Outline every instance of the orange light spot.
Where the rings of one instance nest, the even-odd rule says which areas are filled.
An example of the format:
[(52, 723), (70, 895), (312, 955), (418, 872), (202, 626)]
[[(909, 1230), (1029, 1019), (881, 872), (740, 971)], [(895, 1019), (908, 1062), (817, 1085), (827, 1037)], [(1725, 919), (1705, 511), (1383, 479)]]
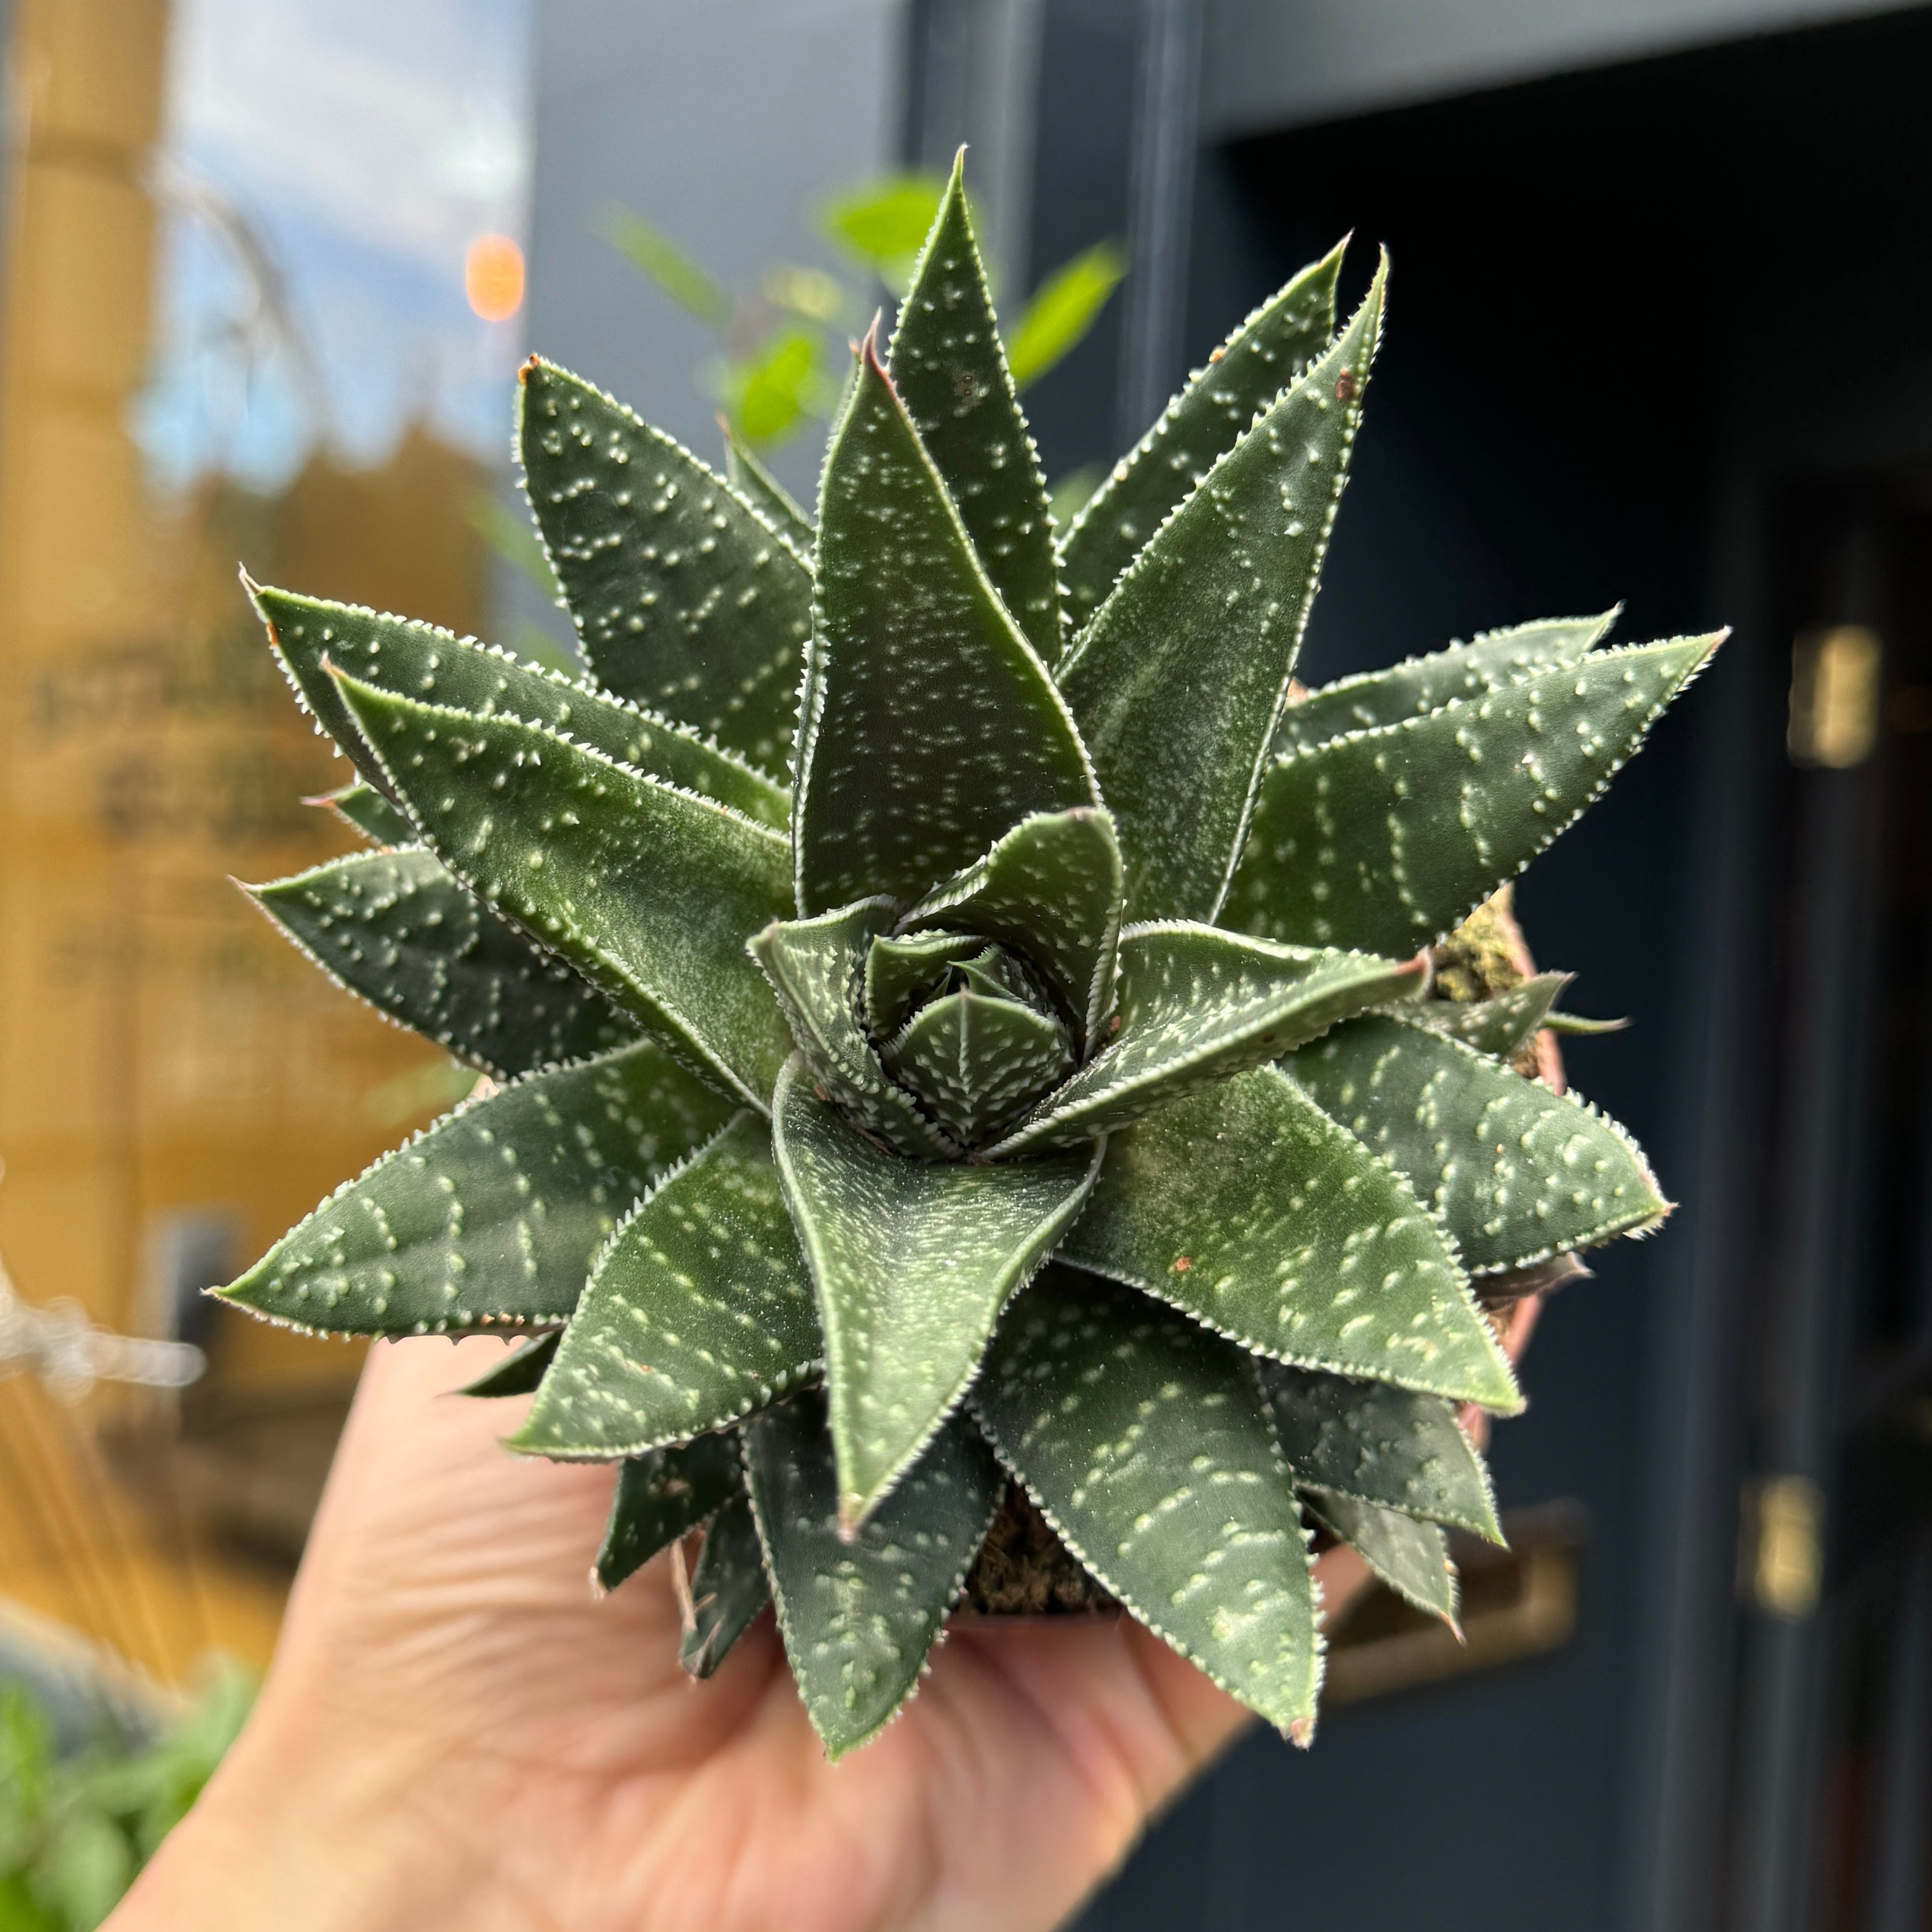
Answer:
[(1172, 1264), (1172, 1271), (1179, 1274), (1184, 1274), (1190, 1270), (1192, 1265), (1191, 1257), (1184, 1255), (1177, 1258)]
[(515, 314), (522, 305), (526, 282), (524, 253), (514, 241), (500, 235), (487, 233), (475, 238), (466, 250), (464, 268), (464, 293), (472, 310), (482, 320), (500, 322)]

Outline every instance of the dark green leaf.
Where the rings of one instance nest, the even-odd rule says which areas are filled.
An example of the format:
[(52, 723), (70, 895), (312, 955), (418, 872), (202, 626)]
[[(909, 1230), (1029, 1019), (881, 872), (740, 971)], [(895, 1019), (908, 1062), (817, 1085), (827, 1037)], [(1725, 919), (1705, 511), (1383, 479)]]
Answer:
[(1023, 389), (1052, 370), (1088, 335), (1105, 304), (1128, 270), (1126, 256), (1116, 242), (1102, 241), (1081, 252), (1048, 274), (1028, 300), (1011, 333), (1008, 356), (1016, 388)]
[(727, 481), (778, 531), (789, 539), (801, 556), (810, 558), (816, 536), (809, 518), (749, 444), (728, 419), (720, 418), (725, 442)]
[(394, 1019), (500, 1078), (603, 1052), (636, 1036), (638, 1028), (592, 986), (472, 896), (428, 850), (408, 848), (334, 860), (289, 879), (248, 890), (256, 903), (332, 979)]
[(860, 983), (866, 943), (892, 924), (892, 902), (874, 898), (808, 920), (776, 922), (751, 940), (751, 950), (775, 990), (812, 1078), (847, 1117), (908, 1156), (955, 1158), (960, 1150), (884, 1070), (860, 1021)]
[(1113, 1138), (1088, 1208), (1060, 1247), (1060, 1258), (1156, 1294), (1254, 1353), (1514, 1411), (1522, 1406), (1511, 1375), (1440, 1232), (1401, 1178), (1273, 1068), (1262, 1066), (1156, 1112)]
[(394, 848), (416, 842), (418, 836), (410, 821), (383, 794), (359, 779), (329, 794), (308, 802), (328, 807), (358, 832), (380, 847)]
[(722, 1125), (730, 1107), (646, 1042), (598, 1060), (527, 1076), (489, 1098), (469, 1102), (346, 1184), (223, 1294), (226, 1298), (286, 1324), (319, 1332), (394, 1335), (560, 1320), (574, 1310), (594, 1254), (628, 1208), (664, 1172)]
[(1444, 1533), (1436, 1525), (1336, 1492), (1306, 1488), (1302, 1492), (1311, 1514), (1356, 1550), (1381, 1580), (1416, 1607), (1455, 1624), (1458, 1604), (1457, 1579)]
[(997, 840), (1028, 814), (1098, 803), (1084, 751), (1053, 682), (988, 583), (940, 477), (867, 338), (848, 409), (834, 431), (821, 488), (816, 620), (808, 653), (794, 821), (800, 910), (808, 914), (880, 892), (909, 904), (982, 857)]
[(686, 1444), (670, 1446), (626, 1460), (620, 1464), (609, 1521), (593, 1573), (597, 1582), (605, 1591), (614, 1589), (672, 1541), (705, 1522), (742, 1490), (743, 1475), (736, 1431), (701, 1435)]
[(763, 1109), (790, 1040), (767, 985), (745, 950), (745, 940), (786, 908), (789, 852), (783, 837), (714, 803), (660, 783), (541, 727), (505, 717), (484, 718), (392, 696), (338, 674), (357, 720), (437, 855), (475, 893), (534, 935), (685, 1055)]
[(1472, 642), (1324, 686), (1287, 708), (1278, 726), (1273, 748), (1276, 755), (1312, 748), (1349, 731), (1375, 728), (1426, 713), (1454, 699), (1478, 699), (1499, 685), (1514, 684), (1548, 668), (1579, 662), (1604, 637), (1618, 614), (1613, 610), (1592, 618), (1544, 620), (1483, 634)]
[(1588, 1037), (1622, 1031), (1628, 1027), (1630, 1022), (1625, 1018), (1594, 1018), (1557, 1011), (1546, 1015), (1543, 1024), (1546, 1029), (1558, 1035)]
[(914, 1461), (971, 1382), (1000, 1311), (1052, 1248), (1087, 1196), (1097, 1163), (1093, 1153), (1004, 1166), (913, 1162), (872, 1144), (813, 1094), (796, 1058), (782, 1076), (774, 1102), (773, 1147), (786, 1197), (811, 1268), (824, 1338), (831, 1429), (838, 1450), (839, 1510), (848, 1525), (863, 1520)]
[(1060, 594), (1046, 482), (1006, 365), (964, 191), (961, 151), (899, 313), (887, 360), (892, 382), (962, 520), (982, 566), (1005, 605), (1045, 662), (1052, 663), (1062, 646)]
[(1453, 1040), (1377, 1016), (1353, 1022), (1293, 1057), (1292, 1073), (1321, 1107), (1390, 1162), (1442, 1217), (1472, 1275), (1504, 1271), (1652, 1227), (1669, 1210), (1640, 1153), (1616, 1124)]
[(1294, 668), (1346, 471), (1382, 314), (1385, 266), (1364, 304), (1334, 346), (1228, 451), (1141, 550), (1058, 671), (1116, 822), (1125, 862), (1130, 918), (1214, 918), (1245, 841), (1252, 800)]
[(690, 1580), (693, 1624), (684, 1634), (680, 1649), (680, 1664), (689, 1676), (700, 1680), (712, 1676), (737, 1640), (770, 1599), (760, 1541), (748, 1496), (741, 1492), (723, 1505), (706, 1531), (700, 1558)]
[(976, 934), (950, 932), (941, 928), (901, 937), (881, 936), (874, 940), (866, 953), (862, 994), (866, 1024), (876, 1039), (889, 1039), (903, 1024), (915, 996), (943, 980), (950, 965), (974, 957), (985, 950), (986, 938)]
[(518, 435), (527, 491), (575, 620), (586, 660), (600, 682), (621, 694), (695, 728), (774, 776), (784, 772), (795, 722), (801, 652), (810, 628), (811, 572), (797, 554), (755, 511), (697, 458), (590, 385), (536, 358), (522, 371)]
[(472, 1397), (487, 1399), (506, 1398), (535, 1393), (554, 1356), (561, 1337), (561, 1330), (554, 1330), (517, 1345), (498, 1365), (458, 1392)]
[(1212, 928), (1173, 923), (1130, 928), (1121, 934), (1119, 1022), (1112, 1042), (991, 1151), (998, 1156), (1080, 1143), (1119, 1127), (1196, 1089), (1278, 1057), (1347, 1017), (1419, 991), (1424, 972), (1422, 962), (1397, 962), (1366, 955), (1274, 947)]
[(661, 230), (632, 212), (614, 211), (604, 223), (604, 236), (679, 305), (712, 329), (722, 329), (730, 320), (733, 305), (730, 296), (694, 260)]
[(1482, 1462), (1456, 1421), (1454, 1406), (1442, 1397), (1275, 1364), (1263, 1366), (1263, 1383), (1282, 1448), (1298, 1482), (1472, 1532), (1496, 1543), (1502, 1542), (1490, 1483)]
[(994, 1445), (1082, 1564), (1137, 1618), (1239, 1700), (1305, 1742), (1314, 1717), (1322, 1664), (1316, 1592), (1292, 1486), (1246, 1360), (1238, 1349), (1128, 1289), (1050, 1267), (1004, 1322), (972, 1401)]
[(1484, 1054), (1507, 1060), (1546, 1023), (1551, 1004), (1574, 976), (1555, 972), (1535, 976), (1491, 998), (1471, 1003), (1437, 1000), (1416, 1002), (1403, 1015), (1412, 1022), (1460, 1040)]
[(927, 1003), (881, 1051), (887, 1070), (921, 1099), (962, 1145), (975, 1148), (997, 1137), (1035, 1100), (1064, 1078), (1075, 1063), (1070, 1036), (1060, 1022), (1010, 997), (990, 997), (970, 987)]
[(1138, 445), (1090, 496), (1063, 540), (1062, 565), (1070, 617), (1076, 630), (1090, 620), (1125, 570), (1176, 507), (1274, 399), (1293, 384), (1328, 345), (1333, 332), (1337, 280), (1346, 243), (1301, 272), (1246, 319), (1174, 400)]
[(722, 1427), (795, 1387), (813, 1370), (822, 1348), (813, 1315), (812, 1284), (782, 1198), (766, 1124), (747, 1111), (666, 1178), (623, 1221), (598, 1256), (580, 1303), (528, 1418), (510, 1446), (553, 1458), (598, 1460), (637, 1455)]
[(914, 1688), (998, 1507), (1005, 1484), (997, 1463), (969, 1420), (960, 1414), (950, 1418), (889, 1498), (853, 1533), (840, 1514), (833, 1447), (821, 1402), (810, 1394), (766, 1411), (746, 1426), (746, 1469), (785, 1647), (808, 1715), (833, 1759), (866, 1741), (894, 1715)]
[(1112, 1006), (1124, 888), (1120, 858), (1111, 818), (1104, 810), (1082, 808), (1026, 818), (998, 839), (986, 855), (920, 902), (902, 922), (908, 931), (955, 927), (1000, 940), (1031, 961), (1047, 976), (1074, 1022), (1082, 1052), (1090, 1052)]
[(425, 624), (258, 586), (252, 594), (273, 644), (303, 703), (373, 782), (393, 789), (346, 711), (330, 671), (344, 672), (380, 692), (487, 717), (502, 715), (567, 733), (574, 741), (654, 777), (727, 805), (767, 826), (787, 827), (790, 802), (783, 788), (694, 734), (574, 680)]
[(1262, 781), (1252, 830), (1223, 915), (1227, 924), (1286, 940), (1400, 951), (1430, 943), (1450, 930), (1574, 822), (1638, 747), (1652, 723), (1708, 658), (1718, 639), (1706, 637), (1600, 652), (1404, 721), (1341, 738), (1272, 762)]

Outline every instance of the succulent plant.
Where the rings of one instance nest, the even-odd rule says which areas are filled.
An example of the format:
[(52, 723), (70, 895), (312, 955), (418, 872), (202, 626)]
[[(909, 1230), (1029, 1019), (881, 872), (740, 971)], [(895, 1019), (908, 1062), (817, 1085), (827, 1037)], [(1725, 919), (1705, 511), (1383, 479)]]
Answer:
[(336, 802), (373, 846), (255, 892), (260, 907), (340, 984), (487, 1076), (470, 1100), (337, 1192), (224, 1293), (272, 1320), (350, 1335), (526, 1330), (477, 1395), (535, 1392), (512, 1450), (617, 1466), (603, 1585), (708, 1526), (686, 1594), (685, 1663), (704, 1676), (770, 1600), (809, 1717), (835, 1756), (872, 1736), (909, 1696), (999, 1512), (1036, 1510), (1063, 1560), (1258, 1713), (1305, 1738), (1322, 1678), (1316, 1538), (1346, 1538), (1397, 1591), (1453, 1616), (1445, 1526), (1498, 1535), (1490, 1485), (1456, 1411), (1521, 1406), (1478, 1295), (1553, 1280), (1576, 1250), (1654, 1226), (1667, 1209), (1638, 1150), (1614, 1123), (1511, 1065), (1549, 1017), (1556, 975), (1472, 1001), (1429, 997), (1436, 949), (1598, 796), (1716, 640), (1600, 649), (1607, 619), (1530, 624), (1301, 695), (1291, 684), (1382, 325), (1387, 263), (1337, 332), (1338, 248), (1248, 316), (1062, 532), (1015, 398), (956, 172), (884, 351), (867, 336), (829, 442), (815, 526), (741, 449), (724, 478), (579, 378), (532, 358), (520, 382), (519, 442), (530, 503), (581, 640), (580, 682), (409, 620), (257, 587), (256, 601), (296, 693), (361, 774)]

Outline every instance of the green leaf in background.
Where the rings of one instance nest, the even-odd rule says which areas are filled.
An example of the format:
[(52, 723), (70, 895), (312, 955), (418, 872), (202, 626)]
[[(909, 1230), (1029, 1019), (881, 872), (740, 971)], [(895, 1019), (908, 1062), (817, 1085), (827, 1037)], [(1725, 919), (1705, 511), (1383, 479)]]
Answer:
[(480, 488), (472, 492), (468, 502), (470, 525), (494, 554), (509, 564), (550, 602), (562, 604), (564, 595), (541, 540), (527, 517), (519, 514), (491, 490)]
[(563, 1318), (575, 1307), (593, 1256), (633, 1202), (667, 1169), (724, 1124), (730, 1105), (642, 1041), (604, 1058), (530, 1076), (460, 1108), (377, 1162), (288, 1233), (221, 1296), (291, 1326), (322, 1333), (398, 1335)]
[(820, 270), (789, 263), (778, 263), (767, 269), (760, 280), (760, 292), (771, 304), (826, 328), (854, 328), (862, 320), (850, 292), (836, 278)]
[(764, 1411), (745, 1426), (746, 1470), (786, 1650), (811, 1720), (833, 1759), (865, 1742), (892, 1718), (915, 1685), (998, 1507), (1005, 1484), (995, 1460), (968, 1418), (956, 1412), (891, 1495), (854, 1532), (841, 1513), (832, 1438), (820, 1400), (809, 1394)]
[(886, 176), (842, 192), (822, 203), (818, 218), (822, 232), (860, 264), (891, 283), (899, 280), (916, 256), (934, 220), (946, 185), (945, 178), (935, 174), (908, 172)]
[(848, 1525), (863, 1520), (919, 1454), (972, 1379), (1000, 1310), (1052, 1248), (1086, 1198), (1096, 1166), (1097, 1148), (1038, 1162), (1001, 1166), (912, 1162), (873, 1145), (812, 1092), (796, 1059), (782, 1077), (774, 1102), (772, 1137), (784, 1190), (811, 1268), (824, 1336), (831, 1430), (837, 1447), (838, 1513)]
[(1047, 373), (1084, 338), (1128, 268), (1126, 255), (1116, 242), (1105, 240), (1080, 253), (1049, 274), (1028, 300), (1012, 332), (1007, 346), (1007, 358), (1016, 387), (1023, 389)]
[(602, 227), (605, 238), (627, 256), (667, 296), (709, 328), (720, 331), (730, 320), (733, 306), (730, 297), (697, 262), (659, 229), (630, 211), (615, 210), (607, 217)]
[[(605, 1460), (638, 1455), (724, 1426), (799, 1384), (821, 1353), (811, 1281), (780, 1192), (766, 1124), (747, 1112), (700, 1149), (636, 1206), (597, 1256), (580, 1303), (526, 1420), (509, 1443), (520, 1451), (561, 1459)], [(706, 1273), (728, 1254), (729, 1276), (713, 1287)]]
[(1302, 1524), (1283, 1462), (1246, 1360), (1237, 1348), (1130, 1290), (1054, 1267), (1048, 1268), (1003, 1322), (972, 1403), (996, 1449), (1084, 1565), (1142, 1622), (1248, 1707), (1305, 1743), (1311, 1732), (1322, 1671), (1318, 1599)]
[(784, 329), (771, 336), (748, 356), (727, 364), (722, 384), (723, 397), (738, 428), (753, 443), (776, 442), (787, 435), (807, 416), (821, 417), (830, 414), (838, 400), (838, 385), (826, 368), (818, 338), (800, 329)]

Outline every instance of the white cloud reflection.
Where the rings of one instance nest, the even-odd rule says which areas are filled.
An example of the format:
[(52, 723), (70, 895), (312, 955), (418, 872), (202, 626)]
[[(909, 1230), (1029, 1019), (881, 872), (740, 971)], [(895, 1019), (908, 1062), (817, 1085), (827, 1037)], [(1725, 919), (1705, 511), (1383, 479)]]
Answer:
[[(378, 456), (410, 414), (428, 415), (443, 432), (494, 455), (503, 448), (516, 325), (486, 326), (470, 313), (462, 295), (463, 254), (480, 232), (520, 232), (528, 176), (527, 43), (530, 0), (176, 0), (166, 145), (175, 176), (232, 207), (272, 267), (316, 371), (328, 436), (347, 454)], [(274, 332), (253, 327), (258, 280), (206, 218), (176, 209), (170, 215), (160, 303), (162, 356), (138, 427), (160, 478), (172, 484), (217, 466), (266, 486), (284, 478), (306, 453), (317, 428), (286, 356), (265, 346)]]

